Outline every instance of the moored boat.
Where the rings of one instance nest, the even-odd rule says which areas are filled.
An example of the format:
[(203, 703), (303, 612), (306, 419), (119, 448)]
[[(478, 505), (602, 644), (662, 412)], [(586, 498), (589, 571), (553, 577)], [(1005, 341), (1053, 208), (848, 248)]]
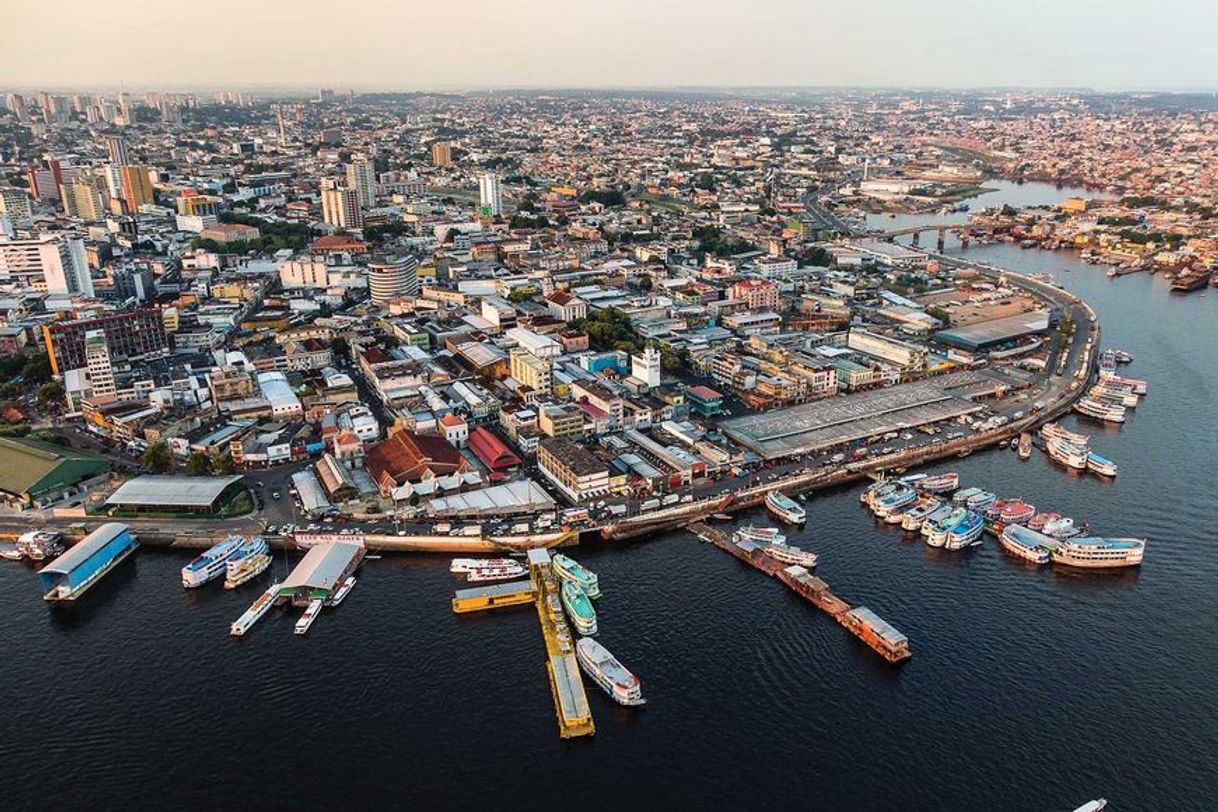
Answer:
[(239, 549), (226, 563), (224, 588), (233, 589), (245, 583), (264, 572), (271, 565), (272, 559), (269, 553), (269, 546), (263, 537), (258, 536), (244, 541)]
[(597, 575), (570, 557), (562, 554), (555, 554), (552, 558), (553, 571), (562, 581), (576, 584), (588, 597), (595, 598), (600, 596), (599, 581)]
[(1046, 522), (1041, 531), (1046, 535), (1050, 536), (1057, 539), (1063, 539), (1078, 535), (1081, 531), (1075, 524), (1074, 520), (1069, 517), (1062, 517), (1052, 521)]
[(307, 633), (320, 612), (324, 602), (322, 599), (313, 599), (296, 623), (294, 629), (294, 634), (299, 635), (303, 635)]
[(1021, 432), (1018, 439), (1017, 452), (1020, 459), (1029, 459), (1031, 455), (1032, 445), (1032, 435), (1028, 432)]
[(915, 487), (923, 491), (931, 493), (947, 493), (956, 490), (959, 486), (959, 474), (955, 472), (949, 472), (944, 474), (930, 475), (916, 482)]
[(880, 518), (884, 518), (892, 512), (913, 503), (918, 497), (917, 491), (910, 487), (902, 485), (883, 496), (873, 500), (872, 507), (873, 512)]
[(946, 549), (955, 550), (981, 543), (981, 538), (984, 527), (984, 521), (982, 515), (968, 510), (965, 516), (960, 522), (949, 528), (944, 545)]
[(237, 556), (245, 542), (242, 536), (231, 536), (214, 545), (182, 568), (181, 573), (182, 585), (186, 588), (196, 588), (226, 573), (228, 562)]
[(935, 523), (927, 522), (930, 528), (926, 535), (926, 543), (933, 547), (941, 547), (945, 545), (948, 539), (951, 529), (966, 519), (969, 512), (964, 508), (957, 508), (944, 520)]
[(806, 513), (805, 509), (780, 491), (776, 489), (768, 492), (765, 499), (765, 503), (768, 510), (777, 517), (791, 524), (802, 524), (806, 519)]
[(1041, 512), (1032, 517), (1028, 522), (1026, 526), (1030, 529), (1042, 532), (1045, 525), (1061, 518), (1060, 514), (1049, 512)]
[(1046, 441), (1046, 451), (1051, 459), (1076, 470), (1085, 470), (1087, 466), (1087, 456), (1088, 452), (1086, 446), (1079, 447), (1057, 438), (1052, 438)]
[(18, 537), (15, 547), (21, 555), (35, 561), (52, 559), (64, 552), (65, 548), (62, 535), (58, 531), (36, 530), (25, 533)]
[(569, 580), (563, 580), (560, 591), (561, 602), (577, 632), (582, 635), (593, 635), (597, 633), (597, 621), (596, 614), (588, 595), (580, 587), (576, 582)]
[(958, 491), (952, 496), (952, 504), (965, 505), (973, 497), (979, 494), (986, 493), (983, 489), (975, 487), (969, 487)]
[(738, 529), (733, 534), (733, 541), (737, 543), (745, 541), (761, 545), (777, 542), (785, 543), (786, 537), (777, 528), (763, 527), (749, 525)]
[(490, 581), (518, 578), (527, 574), (527, 567), (518, 562), (512, 561), (507, 564), (498, 564), (472, 568), (466, 574), (467, 580), (472, 583), (480, 583)]
[(860, 498), (861, 502), (869, 506), (873, 506), (877, 500), (891, 493), (902, 486), (896, 482), (885, 481), (883, 482), (878, 482), (864, 490)]
[(973, 511), (982, 512), (988, 508), (998, 499), (994, 493), (986, 491), (981, 491), (969, 498), (965, 503), (966, 507)]
[(818, 558), (816, 554), (795, 546), (788, 545), (784, 540), (780, 542), (773, 542), (760, 548), (765, 554), (785, 564), (802, 566), (810, 570), (815, 569)]
[(1148, 383), (1144, 380), (1134, 379), (1113, 375), (1109, 375), (1105, 380), (1119, 384), (1129, 386), (1135, 394), (1144, 395), (1148, 393)]
[(1073, 407), (1075, 411), (1085, 416), (1104, 421), (1121, 423), (1125, 421), (1125, 407), (1119, 404), (1105, 403), (1088, 397), (1077, 401)]
[(1047, 536), (1019, 525), (1007, 525), (998, 535), (999, 542), (1005, 550), (1019, 557), (1037, 564), (1047, 564), (1050, 559), (1050, 550), (1060, 543)]
[(1069, 431), (1065, 429), (1056, 423), (1046, 423), (1040, 430), (1042, 437), (1047, 440), (1052, 439), (1059, 439), (1076, 446), (1086, 446), (1089, 442), (1089, 436)]
[(1032, 518), (1036, 512), (1035, 506), (1020, 499), (1012, 499), (1007, 502), (999, 513), (998, 519), (1005, 525), (1016, 524), (1023, 524)]
[(641, 690), (641, 684), (637, 677), (627, 669), (600, 643), (589, 637), (582, 637), (575, 642), (576, 656), (581, 668), (615, 701), (624, 706), (638, 706), (645, 703)]
[(348, 576), (335, 592), (328, 602), (329, 606), (337, 606), (349, 595), (356, 583), (356, 578), (353, 576)]
[(242, 636), (274, 605), (280, 590), (280, 584), (274, 582), (230, 627), (230, 634), (234, 636)]
[(953, 514), (956, 508), (951, 505), (945, 504), (936, 509), (925, 518), (920, 529), (920, 533), (924, 536), (928, 537), (932, 531), (936, 529), (938, 525), (948, 520)]
[(455, 558), (450, 565), (450, 573), (457, 574), (467, 574), (477, 569), (496, 566), (519, 565), (516, 560), (509, 558), (475, 559), (476, 558)]
[(901, 515), (901, 525), (904, 530), (911, 531), (920, 530), (926, 518), (942, 506), (942, 502), (933, 498), (925, 497)]
[(1093, 452), (1089, 452), (1087, 458), (1086, 466), (1089, 471), (1105, 476), (1115, 476), (1117, 473), (1117, 465), (1113, 462)]
[(1062, 541), (1057, 548), (1053, 550), (1051, 556), (1053, 563), (1078, 568), (1104, 569), (1137, 566), (1142, 563), (1146, 543), (1144, 539), (1085, 537), (1080, 536)]

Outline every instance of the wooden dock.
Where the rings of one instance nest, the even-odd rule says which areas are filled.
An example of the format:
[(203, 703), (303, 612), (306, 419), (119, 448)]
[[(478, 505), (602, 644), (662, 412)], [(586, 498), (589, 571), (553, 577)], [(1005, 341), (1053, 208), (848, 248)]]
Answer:
[(743, 562), (777, 579), (831, 617), (891, 663), (899, 663), (912, 656), (906, 637), (866, 607), (852, 607), (845, 601), (833, 594), (826, 582), (810, 573), (804, 567), (785, 564), (758, 550), (747, 550), (734, 543), (728, 535), (701, 522), (690, 524), (688, 529), (701, 539), (729, 553)]

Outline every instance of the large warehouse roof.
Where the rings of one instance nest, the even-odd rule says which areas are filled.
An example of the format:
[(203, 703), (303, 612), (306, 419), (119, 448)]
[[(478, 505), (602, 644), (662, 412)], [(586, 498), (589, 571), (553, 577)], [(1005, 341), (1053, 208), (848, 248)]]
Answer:
[(992, 391), (997, 384), (988, 376), (979, 372), (965, 371), (872, 391), (840, 396), (784, 409), (771, 410), (726, 421), (721, 425), (728, 435), (767, 459), (815, 452), (854, 440), (952, 418), (981, 409), (980, 405), (968, 400), (977, 385), (985, 384), (983, 391)]
[(28, 494), (36, 495), (40, 493), (70, 486), (82, 480), (108, 470), (109, 464), (105, 459), (76, 452), (69, 448), (26, 438), (14, 439), (0, 437), (0, 491), (18, 495)]
[(331, 590), (338, 585), (338, 580), (347, 570), (353, 559), (360, 555), (360, 545), (356, 543), (334, 542), (327, 542), (311, 547), (298, 565), (284, 581), (282, 586), (283, 590), (303, 588)]
[(961, 346), (979, 348), (1001, 343), (1026, 335), (1047, 330), (1049, 325), (1049, 310), (1037, 310), (1029, 312), (985, 321), (973, 324), (940, 330), (934, 335), (940, 340)]
[(555, 501), (539, 486), (531, 480), (519, 480), (500, 485), (430, 500), (427, 505), (428, 514), (439, 516), (474, 515), (499, 515), (553, 509)]
[(107, 499), (107, 505), (128, 506), (169, 506), (210, 507), (229, 486), (241, 480), (241, 475), (217, 476), (177, 476), (145, 475), (126, 482)]

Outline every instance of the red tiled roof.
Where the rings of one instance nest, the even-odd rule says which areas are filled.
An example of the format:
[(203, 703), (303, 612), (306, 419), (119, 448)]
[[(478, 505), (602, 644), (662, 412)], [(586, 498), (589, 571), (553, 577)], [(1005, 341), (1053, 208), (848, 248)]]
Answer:
[(356, 252), (368, 251), (368, 244), (348, 236), (336, 235), (328, 235), (319, 238), (311, 245), (312, 251), (327, 252), (339, 252), (343, 251)]
[(387, 440), (374, 446), (368, 453), (365, 466), (383, 489), (400, 485), (406, 482), (418, 482), (425, 478), (428, 472), (435, 476), (444, 476), (469, 469), (469, 464), (454, 447), (442, 437), (418, 434), (408, 431), (399, 431)]
[(722, 395), (716, 391), (705, 386), (700, 385), (692, 387), (688, 390), (691, 395), (703, 401), (722, 399)]

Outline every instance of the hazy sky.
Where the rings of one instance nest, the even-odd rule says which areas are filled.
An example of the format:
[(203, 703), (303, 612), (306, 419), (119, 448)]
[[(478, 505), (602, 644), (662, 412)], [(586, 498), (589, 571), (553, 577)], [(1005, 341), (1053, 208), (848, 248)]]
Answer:
[(513, 86), (822, 85), (979, 86), (1087, 86), (1105, 89), (1218, 89), (1218, 0), (717, 0), (135, 0), (10, 0), (0, 4), (3, 49), (0, 88), (145, 87), (266, 86), (410, 89)]

